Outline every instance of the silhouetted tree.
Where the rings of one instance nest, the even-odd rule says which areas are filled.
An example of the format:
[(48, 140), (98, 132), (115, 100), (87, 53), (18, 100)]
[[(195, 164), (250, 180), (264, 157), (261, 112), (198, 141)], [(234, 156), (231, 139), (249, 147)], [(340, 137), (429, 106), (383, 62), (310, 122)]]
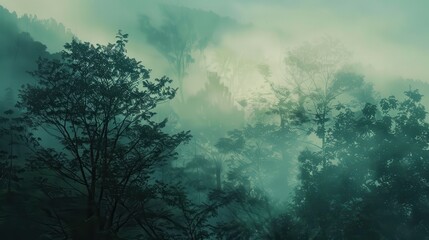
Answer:
[(22, 163), (20, 164), (17, 163), (19, 152), (19, 145), (23, 143), (22, 135), (25, 130), (24, 123), (24, 118), (16, 116), (12, 110), (8, 110), (4, 112), (4, 116), (0, 116), (0, 136), (2, 141), (0, 143), (0, 185), (5, 185), (7, 189), (8, 194), (10, 194), (12, 190), (14, 183), (16, 185), (21, 179), (20, 175), (24, 170)]
[(425, 121), (426, 111), (420, 102), (422, 97), (416, 90), (405, 91), (406, 98), (401, 101), (392, 96), (381, 100), (379, 106), (368, 103), (358, 112), (343, 106), (338, 106), (339, 113), (334, 119), (333, 127), (328, 131), (325, 152), (307, 150), (302, 152), (299, 158), (300, 166), (299, 184), (294, 202), (294, 212), (303, 238), (322, 239), (423, 239), (428, 233), (426, 226), (429, 217), (427, 209), (429, 196), (427, 186), (429, 165), (426, 160), (429, 155), (429, 124)]
[(24, 86), (20, 94), (20, 107), (26, 111), (36, 124), (58, 140), (58, 144), (38, 148), (35, 156), (30, 159), (30, 167), (50, 177), (41, 177), (38, 182), (40, 188), (51, 201), (47, 210), (50, 216), (54, 216), (63, 233), (74, 239), (112, 239), (122, 229), (136, 224), (139, 215), (147, 205), (141, 203), (155, 198), (156, 185), (152, 177), (156, 167), (175, 157), (175, 148), (189, 138), (189, 133), (166, 134), (163, 130), (167, 120), (156, 122), (151, 119), (155, 114), (154, 109), (157, 105), (174, 97), (177, 91), (169, 86), (172, 81), (166, 77), (150, 80), (149, 75), (150, 71), (135, 59), (126, 56), (127, 35), (118, 32), (116, 44), (94, 45), (76, 40), (66, 44), (60, 59), (39, 59), (38, 69), (31, 74), (37, 79), (37, 84)]

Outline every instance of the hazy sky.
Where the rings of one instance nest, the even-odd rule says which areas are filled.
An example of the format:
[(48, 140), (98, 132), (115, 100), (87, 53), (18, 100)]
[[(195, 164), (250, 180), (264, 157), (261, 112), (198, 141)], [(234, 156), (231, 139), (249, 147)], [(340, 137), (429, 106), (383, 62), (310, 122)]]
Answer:
[[(313, 1), (237, 0), (233, 1), (227, 0), (178, 0), (163, 2), (214, 11), (221, 16), (228, 16), (244, 23), (250, 23), (255, 27), (253, 32), (225, 38), (225, 42), (249, 58), (280, 59), (286, 51), (304, 42), (312, 42), (324, 37), (329, 37), (340, 40), (352, 53), (353, 60), (386, 76), (397, 76), (429, 81), (429, 30), (428, 26), (429, 22), (429, 1), (409, 1), (389, 0), (379, 1), (367, 0), (355, 1), (349, 0)], [(0, 0), (0, 4), (12, 11), (16, 11), (18, 15), (26, 13), (34, 14), (41, 18), (53, 18), (62, 23), (82, 39), (94, 42), (102, 42), (111, 41), (118, 28), (131, 34), (131, 54), (138, 56), (143, 55), (151, 57), (157, 57), (153, 51), (133, 40), (133, 36), (139, 36), (137, 19), (139, 14), (151, 11), (153, 1), (135, 0), (120, 1), (113, 0)], [(254, 54), (249, 53), (249, 49), (253, 49)]]

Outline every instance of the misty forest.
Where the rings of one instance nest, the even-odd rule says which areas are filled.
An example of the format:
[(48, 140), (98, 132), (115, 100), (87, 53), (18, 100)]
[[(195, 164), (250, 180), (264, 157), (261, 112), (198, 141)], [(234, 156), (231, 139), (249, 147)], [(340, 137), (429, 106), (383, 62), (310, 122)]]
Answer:
[(429, 105), (429, 40), (427, 4), (417, 1), (411, 5), (400, 1), (258, 1), (254, 0), (184, 1), (42, 0), (0, 0), (0, 239), (33, 240), (62, 239), (83, 240), (155, 239), (176, 240), (337, 239), (429, 239), (429, 121), (426, 109)]

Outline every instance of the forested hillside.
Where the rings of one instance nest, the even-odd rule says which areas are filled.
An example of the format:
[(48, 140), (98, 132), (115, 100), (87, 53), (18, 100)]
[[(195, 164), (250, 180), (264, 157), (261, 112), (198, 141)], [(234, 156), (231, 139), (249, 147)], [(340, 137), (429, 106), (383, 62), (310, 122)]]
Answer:
[[(85, 240), (142, 239), (378, 239), (427, 239), (429, 235), (429, 123), (426, 111), (429, 91), (427, 79), (410, 79), (400, 74), (382, 72), (355, 60), (347, 45), (333, 37), (324, 37), (292, 44), (288, 32), (277, 32), (265, 25), (248, 19), (245, 11), (237, 11), (238, 3), (222, 13), (215, 5), (176, 5), (168, 3), (123, 3), (130, 9), (139, 7), (143, 9), (132, 17), (124, 15), (124, 28), (111, 30), (111, 25), (102, 30), (111, 33), (106, 42), (96, 42), (79, 36), (80, 29), (70, 29), (55, 19), (38, 17), (35, 13), (16, 13), (2, 6), (0, 2), (0, 239), (62, 239)], [(92, 3), (79, 2), (79, 7), (110, 24), (124, 8), (106, 0), (115, 11), (110, 14), (94, 11)], [(276, 48), (280, 41), (289, 46), (286, 52)], [(266, 7), (249, 13), (269, 10), (276, 15), (277, 9)], [(93, 25), (87, 25), (84, 31), (87, 35)], [(84, 12), (82, 19), (91, 19)], [(282, 4), (278, 8), (286, 11)]]

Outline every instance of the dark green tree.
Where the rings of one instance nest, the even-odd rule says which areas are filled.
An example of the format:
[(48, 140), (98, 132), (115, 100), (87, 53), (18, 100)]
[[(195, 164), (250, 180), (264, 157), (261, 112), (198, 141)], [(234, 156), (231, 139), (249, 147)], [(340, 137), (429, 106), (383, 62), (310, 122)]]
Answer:
[(334, 119), (334, 126), (327, 131), (326, 152), (307, 150), (302, 152), (299, 158), (300, 166), (299, 184), (294, 202), (294, 213), (303, 238), (325, 239), (423, 239), (428, 233), (427, 225), (429, 215), (427, 210), (428, 198), (427, 186), (429, 165), (426, 160), (429, 155), (429, 124), (425, 121), (426, 111), (420, 102), (422, 97), (416, 90), (405, 91), (406, 98), (402, 101), (392, 97), (382, 99), (379, 105), (367, 104), (359, 111), (354, 111), (350, 108), (338, 106), (339, 113)]
[[(282, 161), (276, 142), (287, 141), (283, 138), (284, 134), (279, 132), (279, 127), (272, 125), (258, 124), (254, 126), (249, 125), (240, 130), (230, 131), (226, 137), (220, 138), (216, 146), (220, 153), (225, 154), (225, 176), (222, 189), (216, 191), (211, 194), (213, 200), (222, 202), (220, 212), (223, 212), (219, 217), (220, 220), (216, 228), (218, 237), (222, 239), (261, 239), (265, 237), (269, 238), (270, 234), (270, 224), (276, 215), (276, 205), (274, 204), (273, 197), (277, 199), (283, 194), (281, 197), (285, 197), (284, 192), (277, 192), (276, 184), (282, 183), (282, 191), (285, 187), (289, 176), (288, 168), (285, 165), (285, 161)], [(281, 172), (277, 169), (288, 169)]]
[(20, 113), (13, 110), (7, 110), (0, 117), (0, 210), (0, 231), (2, 234), (2, 238), (9, 239), (24, 239), (33, 237), (41, 234), (41, 229), (34, 221), (38, 215), (34, 214), (35, 202), (32, 196), (32, 189), (33, 187), (27, 179), (27, 174), (25, 170), (25, 159), (29, 153), (29, 149), (25, 147), (28, 143), (27, 139), (32, 138), (29, 126), (32, 122)]
[(3, 148), (0, 151), (1, 162), (0, 165), (0, 184), (3, 185), (3, 184), (7, 186), (7, 191), (10, 195), (13, 187), (12, 185), (18, 183), (21, 179), (18, 175), (24, 171), (22, 164), (17, 164), (19, 145), (22, 144), (22, 133), (26, 130), (23, 124), (23, 118), (15, 116), (12, 110), (8, 110), (4, 112), (4, 116), (0, 117), (0, 135), (5, 141), (1, 143)]
[(168, 85), (173, 81), (166, 77), (150, 79), (150, 71), (138, 61), (126, 55), (127, 34), (118, 32), (116, 44), (94, 45), (76, 40), (66, 44), (59, 59), (39, 59), (38, 69), (32, 73), (38, 84), (25, 86), (21, 91), (19, 105), (33, 120), (35, 125), (45, 130), (58, 141), (54, 144), (42, 144), (29, 162), (32, 169), (40, 171), (42, 177), (38, 180), (38, 184), (48, 199), (46, 211), (50, 217), (56, 221), (55, 227), (58, 233), (73, 239), (113, 239), (123, 229), (137, 224), (139, 215), (147, 205), (141, 203), (155, 199), (156, 185), (154, 179), (157, 167), (174, 158), (176, 147), (190, 138), (188, 133), (167, 134), (163, 130), (167, 120), (157, 122), (151, 119), (155, 115), (154, 108), (159, 104), (175, 97), (176, 90)]

